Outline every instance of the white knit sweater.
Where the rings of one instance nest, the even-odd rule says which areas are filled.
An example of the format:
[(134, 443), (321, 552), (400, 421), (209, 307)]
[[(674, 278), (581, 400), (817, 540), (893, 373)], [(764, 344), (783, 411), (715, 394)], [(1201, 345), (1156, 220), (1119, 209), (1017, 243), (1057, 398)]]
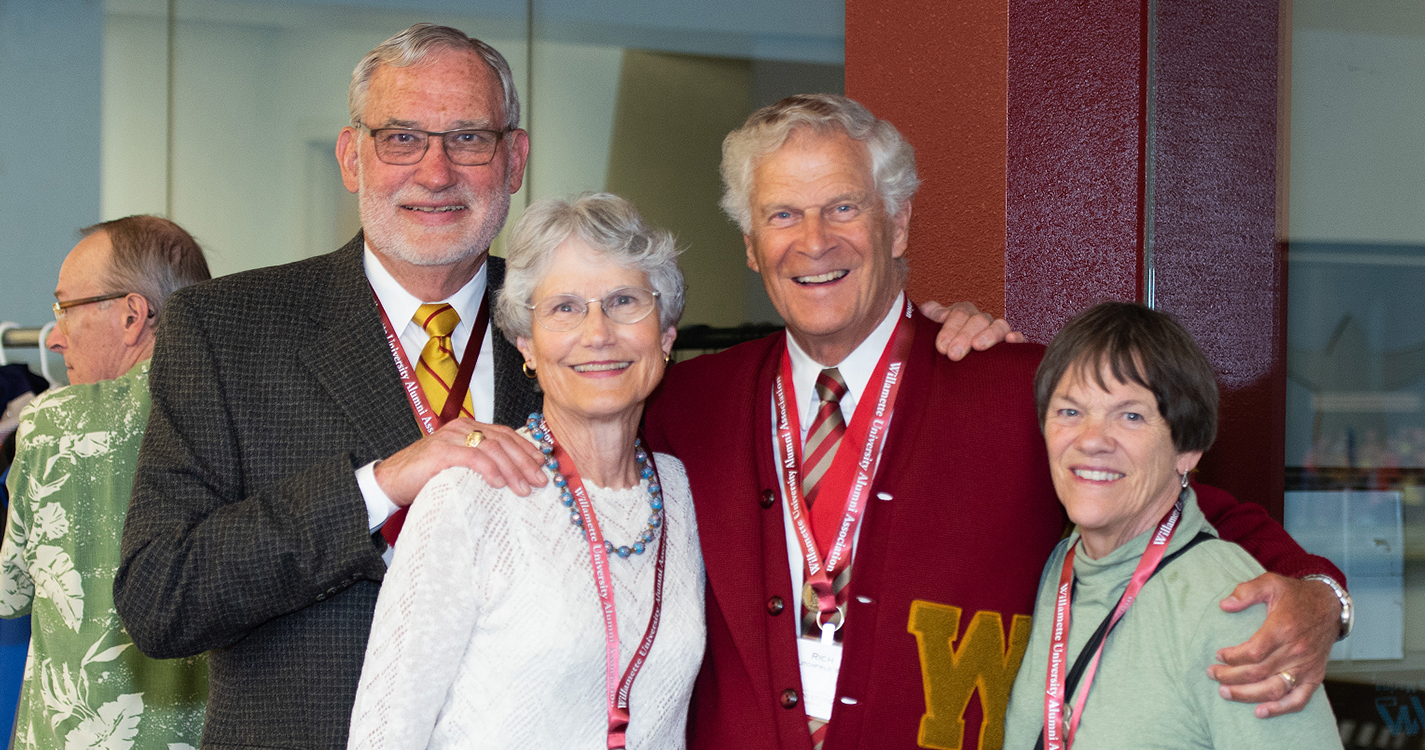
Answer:
[[(551, 483), (526, 498), (489, 486), (472, 471), (456, 468), (441, 473), (424, 488), (413, 505), (381, 589), (352, 717), (349, 748), (606, 748), (605, 633), (587, 545)], [(627, 666), (646, 629), (651, 612), (657, 543), (668, 543), (662, 618), (652, 650), (631, 691), (629, 750), (683, 749), (688, 705), (704, 647), (704, 575), (688, 482), (681, 462), (660, 453), (654, 458), (663, 489), (666, 523), (644, 555), (610, 559), (620, 644), (620, 671)], [(615, 545), (628, 544), (646, 528), (650, 513), (646, 485), (621, 491), (595, 487), (586, 481), (602, 531)]]

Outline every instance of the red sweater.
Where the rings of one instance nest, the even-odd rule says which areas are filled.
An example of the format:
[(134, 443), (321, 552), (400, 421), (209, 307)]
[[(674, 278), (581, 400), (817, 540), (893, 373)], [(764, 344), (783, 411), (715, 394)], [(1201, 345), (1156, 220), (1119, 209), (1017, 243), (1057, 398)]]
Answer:
[[(935, 352), (937, 325), (917, 314), (915, 340), (878, 471), (854, 559), (838, 697), (824, 748), (999, 748), (1008, 694), (1029, 636), (1029, 621), (1043, 564), (1066, 528), (1067, 518), (1053, 491), (1031, 383), (1043, 346), (1001, 345), (954, 363)], [(647, 408), (646, 431), (650, 446), (681, 458), (691, 481), (707, 573), (708, 645), (692, 704), (689, 732), (691, 748), (810, 748), (793, 626), (798, 600), (792, 593), (772, 439), (771, 387), (785, 342), (779, 334), (674, 366)], [(1321, 571), (1343, 580), (1331, 563), (1308, 555), (1257, 505), (1239, 504), (1223, 491), (1198, 485), (1199, 505), (1223, 537), (1241, 543), (1270, 569), (1293, 577)]]

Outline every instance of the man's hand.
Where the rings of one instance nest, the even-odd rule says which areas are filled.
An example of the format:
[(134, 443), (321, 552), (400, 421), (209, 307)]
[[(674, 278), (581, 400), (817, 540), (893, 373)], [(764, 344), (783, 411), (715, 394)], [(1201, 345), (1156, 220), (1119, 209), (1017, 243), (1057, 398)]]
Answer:
[(971, 348), (982, 351), (1002, 342), (1021, 343), (1027, 341), (1023, 334), (1012, 331), (1006, 320), (994, 318), (987, 313), (981, 313), (972, 302), (958, 302), (948, 308), (937, 302), (927, 301), (920, 306), (921, 313), (935, 321), (944, 324), (936, 339), (936, 349), (954, 361), (960, 361)]
[[(1305, 581), (1266, 573), (1240, 585), (1220, 605), (1224, 611), (1238, 612), (1258, 603), (1267, 603), (1267, 617), (1262, 627), (1244, 644), (1219, 650), (1216, 656), (1221, 663), (1208, 666), (1208, 675), (1222, 684), (1218, 692), (1224, 698), (1240, 702), (1261, 703), (1254, 710), (1259, 719), (1302, 710), (1324, 678), (1329, 652), (1340, 631), (1341, 603), (1329, 588), (1318, 581)], [(1292, 675), (1296, 684), (1290, 688), (1282, 672)]]
[[(533, 486), (543, 486), (547, 481), (542, 468), (544, 457), (538, 448), (507, 426), (478, 423), (468, 418), (460, 418), (445, 425), (376, 465), (374, 471), (377, 482), (394, 504), (403, 507), (409, 506), (424, 485), (439, 472), (454, 466), (464, 466), (479, 474), (493, 487), (509, 487), (518, 495), (527, 496)], [(484, 437), (477, 447), (468, 447), (465, 441), (473, 430), (479, 430)]]

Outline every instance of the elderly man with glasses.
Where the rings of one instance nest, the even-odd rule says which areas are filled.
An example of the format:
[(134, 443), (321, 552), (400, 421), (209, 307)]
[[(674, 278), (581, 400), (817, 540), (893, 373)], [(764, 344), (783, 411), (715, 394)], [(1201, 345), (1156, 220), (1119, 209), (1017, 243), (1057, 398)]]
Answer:
[(196, 746), (201, 733), (207, 687), (205, 659), (156, 661), (141, 654), (119, 624), (113, 600), (113, 579), (141, 440), (150, 409), (148, 378), (156, 321), (170, 293), (210, 277), (201, 249), (189, 234), (172, 222), (154, 216), (133, 216), (88, 227), (61, 266), (53, 307), (57, 323), (45, 344), (63, 356), (71, 385), (42, 393), (20, 413), (16, 456), (7, 481), (13, 501), (0, 558), (0, 617), (32, 616), (31, 648), (16, 721), (16, 746), (46, 748), (91, 747), (104, 738), (127, 737), (141, 747)]

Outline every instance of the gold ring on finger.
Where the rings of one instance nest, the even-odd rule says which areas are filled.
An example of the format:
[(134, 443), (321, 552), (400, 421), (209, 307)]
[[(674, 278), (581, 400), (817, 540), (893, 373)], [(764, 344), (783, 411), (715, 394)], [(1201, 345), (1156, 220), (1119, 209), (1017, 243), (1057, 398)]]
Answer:
[(465, 438), (465, 445), (471, 447), (476, 447), (485, 440), (484, 434), (479, 430), (471, 430)]
[(1285, 670), (1277, 674), (1287, 683), (1289, 691), (1294, 689), (1297, 681), (1295, 677)]

